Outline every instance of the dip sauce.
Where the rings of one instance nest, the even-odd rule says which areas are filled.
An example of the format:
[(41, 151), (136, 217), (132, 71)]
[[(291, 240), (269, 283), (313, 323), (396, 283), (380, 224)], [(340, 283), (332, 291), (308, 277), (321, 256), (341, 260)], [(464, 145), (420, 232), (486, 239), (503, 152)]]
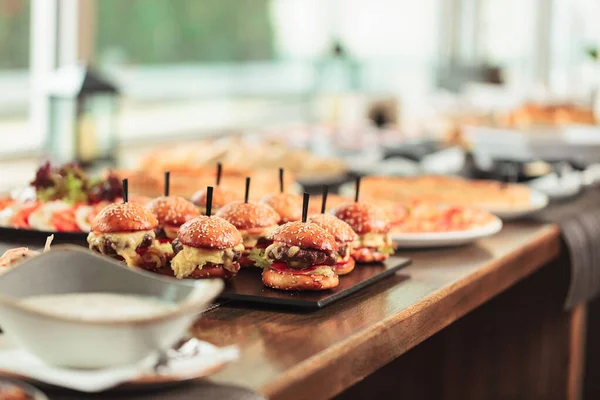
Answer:
[(51, 295), (33, 296), (21, 300), (20, 304), (39, 311), (57, 316), (95, 322), (106, 321), (123, 321), (127, 320), (152, 317), (170, 312), (177, 308), (176, 304), (163, 301), (153, 297), (107, 293), (70, 293)]

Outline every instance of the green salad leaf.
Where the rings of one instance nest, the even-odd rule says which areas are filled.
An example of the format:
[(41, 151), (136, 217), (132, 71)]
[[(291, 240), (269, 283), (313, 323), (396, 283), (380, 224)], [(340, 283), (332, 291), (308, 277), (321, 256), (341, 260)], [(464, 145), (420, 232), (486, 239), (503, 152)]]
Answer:
[(386, 254), (390, 254), (391, 255), (395, 253), (395, 248), (392, 246), (388, 246), (380, 248), (377, 251), (380, 253)]
[(256, 248), (253, 248), (248, 256), (250, 260), (254, 261), (255, 265), (256, 266), (263, 269), (269, 268), (271, 263), (270, 263), (266, 257), (265, 253), (265, 249), (258, 248), (254, 247)]

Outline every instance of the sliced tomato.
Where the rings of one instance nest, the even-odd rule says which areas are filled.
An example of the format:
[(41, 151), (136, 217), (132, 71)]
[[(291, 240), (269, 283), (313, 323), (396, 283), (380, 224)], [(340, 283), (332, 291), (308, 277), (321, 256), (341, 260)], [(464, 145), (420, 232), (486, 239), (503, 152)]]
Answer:
[(238, 261), (239, 264), (243, 266), (252, 265), (254, 265), (255, 262), (253, 260), (249, 259), (247, 255), (242, 255)]
[(157, 239), (161, 244), (168, 243), (172, 243), (172, 239), (166, 238), (159, 238)]
[(319, 266), (314, 265), (304, 269), (293, 269), (289, 267), (286, 263), (272, 263), (271, 268), (276, 270), (276, 271), (284, 273), (288, 273), (296, 275), (305, 275), (317, 269)]
[(42, 204), (39, 202), (35, 202), (31, 204), (23, 207), (14, 215), (11, 222), (14, 227), (22, 229), (31, 229), (28, 221), (30, 215), (39, 208)]
[(54, 226), (57, 231), (62, 232), (79, 232), (80, 230), (75, 218), (75, 208), (69, 208), (64, 210), (53, 213), (50, 219), (50, 223)]
[(5, 197), (7, 198), (1, 198), (0, 201), (0, 211), (1, 211), (6, 208), (15, 204), (15, 200), (14, 200), (9, 197)]
[(351, 262), (352, 258), (350, 256), (347, 260), (338, 262), (334, 265), (337, 267), (341, 267), (345, 266)]

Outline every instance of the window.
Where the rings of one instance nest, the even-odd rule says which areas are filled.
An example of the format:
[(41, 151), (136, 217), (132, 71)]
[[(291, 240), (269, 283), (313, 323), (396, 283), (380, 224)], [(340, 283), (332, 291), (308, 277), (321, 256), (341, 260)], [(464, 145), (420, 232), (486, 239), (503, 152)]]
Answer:
[(480, 44), (480, 53), (483, 61), (491, 65), (497, 65), (505, 69), (509, 80), (513, 79), (522, 82), (531, 80), (535, 75), (534, 69), (537, 61), (534, 57), (538, 56), (535, 50), (536, 42), (536, 18), (537, 0), (487, 0), (482, 2), (480, 26), (481, 35)]
[(98, 19), (96, 40), (98, 61), (102, 64), (118, 63), (132, 65), (176, 64), (187, 63), (226, 63), (270, 60), (274, 58), (273, 37), (269, 16), (269, 0), (252, 0), (248, 1), (228, 0), (148, 0), (138, 1), (104, 0), (99, 2), (97, 11)]
[(0, 0), (0, 120), (25, 118), (27, 111), (27, 87), (29, 60), (30, 0)]

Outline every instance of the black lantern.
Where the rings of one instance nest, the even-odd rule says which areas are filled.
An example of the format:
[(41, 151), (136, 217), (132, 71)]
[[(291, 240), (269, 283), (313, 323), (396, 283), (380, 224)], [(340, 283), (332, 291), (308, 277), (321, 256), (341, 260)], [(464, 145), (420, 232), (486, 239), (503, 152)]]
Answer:
[(94, 70), (84, 66), (67, 66), (57, 70), (50, 83), (48, 94), (49, 104), (49, 127), (46, 145), (47, 156), (53, 161), (61, 163), (75, 161), (84, 166), (91, 166), (101, 164), (115, 164), (118, 142), (117, 121), (119, 101), (119, 90), (111, 83)]

